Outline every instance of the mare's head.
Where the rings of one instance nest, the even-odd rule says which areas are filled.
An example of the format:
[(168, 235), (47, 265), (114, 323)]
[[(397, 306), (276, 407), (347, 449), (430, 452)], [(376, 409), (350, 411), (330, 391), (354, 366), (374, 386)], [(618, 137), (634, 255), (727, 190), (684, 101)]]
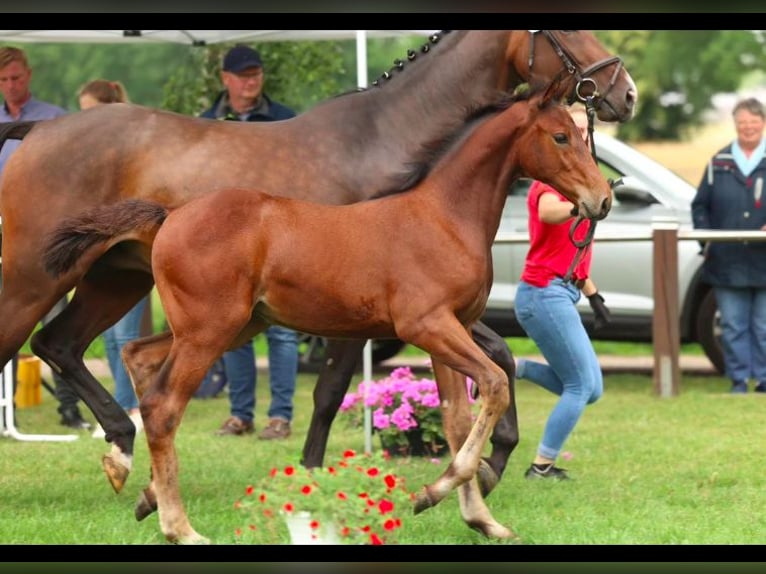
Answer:
[(637, 89), (631, 77), (625, 69), (620, 58), (610, 53), (596, 38), (591, 31), (579, 30), (515, 30), (510, 32), (506, 51), (509, 77), (505, 89), (519, 79), (533, 86), (550, 83), (563, 69), (569, 74), (570, 80), (557, 86), (556, 97), (568, 99), (569, 104), (577, 99), (583, 101), (587, 97), (593, 97), (599, 120), (611, 122), (616, 121), (623, 122), (629, 120), (633, 115), (637, 99)]
[(608, 214), (612, 203), (612, 189), (593, 158), (589, 148), (567, 109), (561, 105), (556, 96), (557, 87), (555, 82), (543, 90), (535, 90), (524, 96), (518, 96), (504, 116), (517, 125), (512, 146), (518, 151), (515, 155), (522, 174), (552, 186), (570, 200), (578, 209), (580, 216), (590, 219), (602, 219)]

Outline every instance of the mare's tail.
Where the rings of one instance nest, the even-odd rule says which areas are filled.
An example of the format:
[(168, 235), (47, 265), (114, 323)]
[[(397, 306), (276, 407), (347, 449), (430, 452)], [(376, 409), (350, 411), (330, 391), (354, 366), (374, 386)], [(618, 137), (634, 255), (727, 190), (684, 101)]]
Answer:
[(0, 147), (8, 139), (13, 139), (22, 140), (40, 120), (30, 121), (6, 122), (0, 123)]
[(56, 277), (68, 271), (92, 248), (107, 242), (114, 244), (121, 240), (142, 238), (149, 234), (152, 239), (166, 218), (169, 211), (160, 204), (141, 200), (127, 200), (122, 202), (95, 208), (75, 217), (66, 220), (53, 231), (48, 239), (44, 253), (45, 268), (48, 273)]

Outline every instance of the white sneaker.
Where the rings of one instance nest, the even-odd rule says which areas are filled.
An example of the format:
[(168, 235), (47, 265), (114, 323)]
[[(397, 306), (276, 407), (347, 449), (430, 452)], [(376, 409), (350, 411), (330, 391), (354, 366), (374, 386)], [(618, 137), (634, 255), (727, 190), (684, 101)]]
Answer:
[(92, 434), (92, 438), (96, 439), (101, 438), (105, 438), (105, 432), (101, 425), (99, 424), (98, 423), (95, 429)]

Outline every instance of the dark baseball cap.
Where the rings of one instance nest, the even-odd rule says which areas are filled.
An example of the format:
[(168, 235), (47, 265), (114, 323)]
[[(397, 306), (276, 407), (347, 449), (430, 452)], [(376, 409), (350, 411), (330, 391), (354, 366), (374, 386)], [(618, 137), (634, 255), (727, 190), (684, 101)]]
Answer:
[(228, 51), (223, 60), (223, 71), (238, 73), (250, 68), (257, 67), (262, 67), (262, 61), (257, 51), (245, 45), (237, 45)]

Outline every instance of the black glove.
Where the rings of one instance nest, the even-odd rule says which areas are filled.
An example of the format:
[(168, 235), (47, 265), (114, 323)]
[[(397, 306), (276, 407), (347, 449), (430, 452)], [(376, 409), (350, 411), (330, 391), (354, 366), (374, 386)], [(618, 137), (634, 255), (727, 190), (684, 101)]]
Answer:
[(593, 328), (595, 332), (606, 326), (611, 320), (611, 316), (609, 311), (604, 302), (603, 296), (600, 293), (596, 292), (587, 297), (590, 305), (594, 312), (594, 324)]

